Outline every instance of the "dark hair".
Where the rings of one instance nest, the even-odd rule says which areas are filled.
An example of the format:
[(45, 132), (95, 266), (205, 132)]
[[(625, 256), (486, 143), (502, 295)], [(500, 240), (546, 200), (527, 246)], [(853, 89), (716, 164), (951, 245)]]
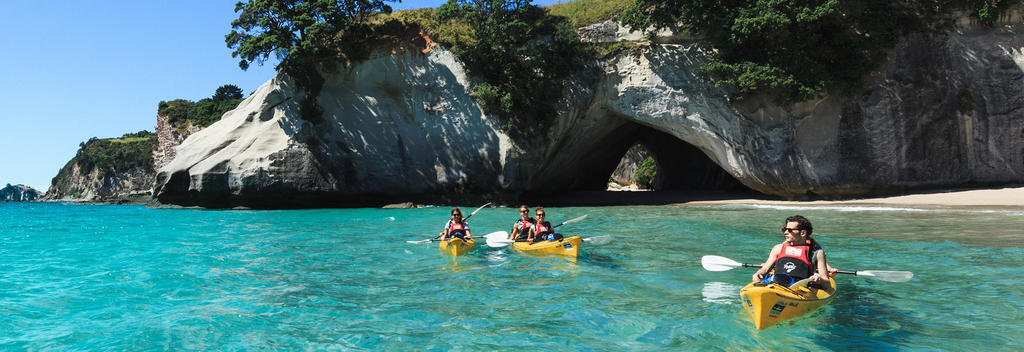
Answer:
[(460, 215), (462, 215), (463, 214), (461, 209), (458, 207), (453, 207), (451, 212), (453, 216), (456, 212)]
[(541, 211), (545, 209), (544, 208), (543, 206), (539, 206), (535, 208), (535, 214), (537, 211)]
[(786, 223), (793, 222), (798, 222), (798, 229), (807, 231), (807, 236), (810, 236), (813, 232), (813, 227), (810, 221), (806, 218), (800, 215), (794, 215), (786, 218)]

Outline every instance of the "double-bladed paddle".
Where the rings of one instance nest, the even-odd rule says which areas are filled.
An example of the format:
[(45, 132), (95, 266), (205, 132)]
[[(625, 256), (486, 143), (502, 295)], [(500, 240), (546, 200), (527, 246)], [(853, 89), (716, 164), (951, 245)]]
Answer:
[[(421, 240), (408, 240), (405, 242), (416, 244), (427, 243), (435, 241), (438, 241), (442, 234), (440, 234), (433, 238)], [(478, 212), (484, 208), (492, 204), (493, 203), (489, 202), (474, 210), (471, 214), (467, 216), (463, 219), (464, 223), (466, 221)]]
[[(838, 273), (870, 277), (880, 280), (890, 282), (905, 282), (910, 280), (914, 274), (908, 271), (881, 271), (869, 270), (867, 271), (838, 271)], [(760, 267), (760, 265), (740, 263), (728, 258), (712, 255), (706, 255), (701, 258), (701, 262), (704, 269), (710, 271), (725, 271), (740, 267)]]

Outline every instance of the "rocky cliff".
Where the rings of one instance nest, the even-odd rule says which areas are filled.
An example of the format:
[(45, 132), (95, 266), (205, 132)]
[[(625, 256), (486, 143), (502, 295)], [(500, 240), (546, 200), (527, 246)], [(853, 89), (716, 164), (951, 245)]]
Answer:
[(53, 201), (114, 201), (120, 198), (133, 198), (150, 195), (155, 173), (153, 166), (152, 152), (156, 144), (156, 136), (152, 133), (144, 131), (134, 134), (128, 134), (120, 138), (102, 139), (93, 139), (82, 144), (76, 156), (67, 163), (52, 180), (51, 186), (42, 200)]
[(441, 47), (425, 53), (386, 51), (340, 72), (322, 74), (327, 82), (316, 100), (324, 112), (322, 121), (310, 122), (299, 117), (299, 101), (306, 98), (287, 76), (279, 75), (212, 126), (187, 138), (177, 150), (178, 155), (158, 173), (154, 194), (163, 202), (212, 206), (288, 207), (373, 205), (400, 200), (446, 200), (468, 195), (511, 197), (603, 188), (622, 155), (634, 144), (643, 143), (659, 162), (657, 189), (748, 189), (789, 198), (864, 196), (919, 188), (1024, 183), (1024, 25), (1019, 16), (1012, 16), (993, 29), (964, 24), (950, 34), (909, 36), (890, 55), (890, 62), (870, 78), (859, 97), (830, 96), (785, 107), (757, 97), (736, 104), (699, 74), (699, 66), (711, 49), (698, 41), (648, 45), (601, 62), (587, 63), (569, 84), (557, 118), (551, 129), (528, 140), (512, 140), (498, 128), (497, 119), (483, 114), (468, 93), (468, 79), (457, 59)]
[(15, 185), (7, 184), (4, 188), (0, 188), (0, 201), (31, 201), (36, 200), (42, 196), (43, 194), (36, 190), (28, 186), (22, 185)]

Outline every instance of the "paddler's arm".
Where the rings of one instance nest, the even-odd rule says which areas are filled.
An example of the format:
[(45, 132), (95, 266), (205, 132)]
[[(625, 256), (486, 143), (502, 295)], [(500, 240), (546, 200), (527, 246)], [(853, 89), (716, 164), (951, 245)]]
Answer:
[(776, 258), (781, 251), (782, 244), (778, 244), (774, 246), (765, 262), (761, 266), (752, 276), (752, 281), (761, 281), (770, 269), (774, 263)]
[(468, 226), (468, 224), (466, 224), (465, 227), (465, 239), (471, 239), (472, 237), (470, 230)]
[(831, 267), (827, 263), (825, 254), (823, 249), (820, 249), (815, 252), (815, 259), (817, 264), (816, 271), (812, 278), (814, 281), (820, 284), (826, 284), (829, 282), (828, 279), (830, 272)]

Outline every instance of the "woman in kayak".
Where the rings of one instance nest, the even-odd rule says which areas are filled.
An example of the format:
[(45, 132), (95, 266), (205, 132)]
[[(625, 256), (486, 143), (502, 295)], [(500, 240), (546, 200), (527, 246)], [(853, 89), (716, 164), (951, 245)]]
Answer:
[[(785, 239), (783, 243), (774, 246), (767, 259), (752, 276), (752, 281), (760, 281), (764, 279), (765, 283), (776, 283), (789, 286), (798, 281), (809, 278), (815, 283), (822, 287), (829, 287), (829, 273), (835, 270), (828, 265), (823, 248), (816, 241), (810, 237), (813, 232), (813, 228), (811, 222), (803, 216), (795, 215), (786, 219), (785, 226), (781, 228)], [(775, 272), (766, 279), (765, 276), (773, 267)]]
[(527, 240), (530, 232), (533, 228), (535, 226), (536, 220), (530, 217), (529, 216), (529, 208), (525, 205), (521, 205), (519, 208), (519, 213), (521, 218), (516, 220), (512, 227), (512, 231), (510, 233), (509, 239), (516, 241), (523, 241)]
[(463, 220), (461, 208), (457, 207), (453, 207), (451, 214), (452, 219), (447, 222), (443, 231), (442, 231), (440, 239), (443, 241), (452, 238), (460, 238), (468, 240), (472, 238), (468, 224)]
[(561, 234), (554, 233), (554, 229), (550, 222), (546, 221), (545, 218), (546, 213), (543, 207), (537, 207), (535, 210), (536, 224), (530, 230), (527, 240), (531, 244), (536, 241), (554, 241), (564, 238)]

